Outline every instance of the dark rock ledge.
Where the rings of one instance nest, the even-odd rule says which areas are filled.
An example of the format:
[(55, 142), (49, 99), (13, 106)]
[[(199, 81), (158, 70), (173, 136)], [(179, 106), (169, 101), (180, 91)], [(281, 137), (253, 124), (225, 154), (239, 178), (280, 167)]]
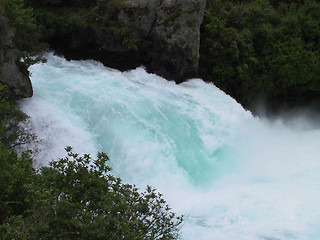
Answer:
[(116, 19), (118, 26), (128, 27), (131, 33), (131, 37), (137, 39), (137, 48), (133, 50), (124, 45), (120, 39), (111, 32), (107, 31), (103, 34), (98, 34), (92, 29), (88, 28), (83, 31), (72, 32), (65, 34), (57, 34), (49, 40), (50, 44), (57, 52), (62, 54), (68, 59), (95, 59), (107, 66), (121, 70), (128, 70), (142, 65), (146, 67), (147, 71), (153, 73), (157, 74), (169, 80), (173, 80), (177, 83), (181, 83), (187, 79), (193, 78), (198, 76), (199, 49), (200, 41), (200, 27), (203, 17), (205, 5), (205, 0), (121, 0), (125, 7), (121, 8)]

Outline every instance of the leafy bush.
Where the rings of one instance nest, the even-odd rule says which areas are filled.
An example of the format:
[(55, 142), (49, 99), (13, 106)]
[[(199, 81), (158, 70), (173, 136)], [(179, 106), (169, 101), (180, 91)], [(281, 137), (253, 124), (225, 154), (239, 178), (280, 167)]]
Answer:
[(13, 151), (15, 147), (20, 146), (35, 139), (34, 135), (28, 133), (21, 127), (20, 123), (26, 120), (27, 116), (23, 113), (15, 106), (10, 94), (7, 86), (0, 84), (0, 225), (4, 223), (10, 216), (22, 214), (28, 207), (26, 200), (26, 196), (28, 191), (27, 186), (29, 180), (33, 173), (32, 160), (30, 157), (29, 152), (23, 153), (20, 157)]
[(21, 215), (28, 209), (29, 205), (26, 197), (28, 193), (28, 184), (33, 173), (32, 160), (28, 153), (23, 153), (21, 157), (18, 157), (12, 150), (8, 150), (1, 142), (0, 144), (0, 208), (0, 226), (6, 222), (11, 216)]
[(51, 162), (49, 167), (43, 167), (38, 174), (34, 174), (28, 188), (28, 195), (25, 200), (33, 205), (21, 216), (13, 216), (7, 220), (6, 224), (2, 224), (2, 239), (130, 239), (177, 239), (179, 235), (179, 227), (183, 219), (172, 212), (160, 194), (149, 186), (144, 193), (140, 193), (137, 188), (131, 185), (122, 183), (120, 179), (111, 175), (107, 162), (109, 158), (105, 153), (99, 153), (97, 159), (93, 160), (90, 155), (80, 156), (67, 147), (68, 156), (57, 161)]
[(246, 1), (218, 0), (208, 2), (203, 24), (201, 30), (200, 67), (200, 74), (206, 81), (212, 81), (219, 87), (234, 97), (246, 107), (254, 109), (255, 101), (264, 101), (271, 110), (276, 110), (302, 106), (311, 105), (320, 110), (320, 31), (320, 3), (314, 0), (300, 1), (283, 1), (260, 0)]
[(14, 147), (24, 145), (36, 140), (36, 136), (30, 133), (25, 131), (21, 124), (27, 120), (27, 115), (23, 113), (20, 109), (17, 108), (10, 93), (9, 88), (5, 85), (0, 84), (0, 139), (3, 146), (9, 149), (13, 149)]

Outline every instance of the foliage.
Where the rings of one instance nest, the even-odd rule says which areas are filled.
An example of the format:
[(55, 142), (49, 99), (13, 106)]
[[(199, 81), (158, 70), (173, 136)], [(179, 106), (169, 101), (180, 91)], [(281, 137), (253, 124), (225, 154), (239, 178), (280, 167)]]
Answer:
[(14, 104), (13, 100), (10, 98), (10, 94), (7, 86), (0, 84), (0, 161), (0, 225), (12, 215), (20, 215), (28, 208), (28, 203), (26, 202), (27, 186), (29, 179), (33, 172), (30, 155), (30, 152), (23, 153), (19, 158), (13, 150), (13, 148), (34, 140), (34, 136), (25, 132), (20, 123), (26, 120), (26, 115), (19, 110)]
[(137, 188), (131, 185), (122, 183), (120, 179), (111, 175), (107, 162), (109, 158), (105, 153), (99, 153), (97, 159), (93, 160), (90, 155), (80, 156), (67, 147), (68, 156), (57, 161), (51, 162), (49, 167), (43, 167), (39, 173), (32, 176), (32, 182), (28, 181), (28, 194), (25, 201), (33, 204), (24, 214), (19, 216), (15, 215), (8, 219), (2, 226), (2, 239), (177, 239), (179, 235), (179, 226), (183, 219), (172, 213), (160, 194), (149, 186), (145, 192), (140, 193)]
[(63, 38), (64, 40), (74, 34), (89, 34), (98, 39), (102, 39), (109, 35), (113, 35), (119, 38), (123, 45), (125, 47), (129, 50), (137, 50), (137, 41), (129, 26), (120, 26), (117, 19), (120, 10), (125, 7), (124, 3), (119, 0), (104, 0), (82, 1), (71, 0), (67, 1), (51, 0), (41, 2), (34, 0), (26, 0), (29, 6), (34, 7), (37, 20), (42, 29), (42, 39), (46, 41), (51, 41), (60, 42), (57, 39)]
[(320, 109), (320, 43), (320, 3), (314, 0), (300, 1), (284, 1), (260, 0), (246, 1), (219, 0), (208, 2), (203, 24), (201, 30), (200, 73), (205, 80), (211, 81), (241, 102), (245, 106), (251, 108), (254, 102), (258, 100), (264, 100), (271, 110), (301, 105), (312, 104)]
[(37, 140), (35, 135), (24, 130), (23, 126), (21, 124), (27, 120), (27, 115), (23, 113), (20, 109), (17, 108), (10, 94), (10, 92), (7, 86), (0, 84), (0, 141), (3, 146), (9, 149), (19, 146), (24, 145)]
[(0, 210), (0, 226), (6, 222), (11, 216), (15, 216), (23, 214), (28, 208), (29, 204), (26, 197), (28, 193), (28, 184), (33, 173), (32, 160), (28, 152), (24, 153), (19, 157), (14, 153), (12, 149), (7, 149), (1, 141), (0, 146)]
[(25, 69), (26, 69), (31, 65), (40, 61), (46, 61), (41, 57), (41, 52), (46, 48), (46, 44), (39, 42), (39, 30), (33, 15), (33, 9), (29, 7), (25, 7), (24, 0), (4, 0), (2, 4), (5, 13), (9, 18), (12, 23), (16, 29), (14, 40), (16, 48), (19, 49), (23, 59), (24, 60), (20, 63), (23, 64)]
[(134, 51), (138, 50), (138, 45), (137, 47), (138, 42), (137, 38), (135, 38), (134, 39), (133, 34), (130, 30), (130, 28), (125, 26), (125, 27), (112, 26), (111, 29), (112, 32), (121, 39), (123, 45), (129, 50), (134, 50)]

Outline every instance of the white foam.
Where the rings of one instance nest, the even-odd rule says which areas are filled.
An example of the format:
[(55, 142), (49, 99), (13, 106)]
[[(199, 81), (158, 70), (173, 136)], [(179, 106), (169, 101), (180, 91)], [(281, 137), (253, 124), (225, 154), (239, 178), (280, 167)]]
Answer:
[(69, 62), (59, 57), (48, 55), (48, 64), (31, 66), (32, 78), (35, 95), (32, 99), (23, 101), (21, 106), (30, 116), (37, 133), (44, 140), (43, 151), (38, 161), (47, 162), (63, 153), (63, 147), (70, 145), (75, 147), (77, 151), (93, 153), (98, 149), (107, 152), (110, 156), (114, 172), (125, 180), (143, 187), (148, 184), (154, 186), (162, 193), (175, 211), (187, 217), (183, 228), (183, 239), (255, 240), (260, 239), (276, 240), (285, 239), (314, 240), (320, 236), (320, 152), (320, 130), (314, 130), (306, 132), (289, 129), (280, 124), (272, 125), (255, 118), (232, 99), (214, 86), (196, 79), (179, 85), (167, 81), (155, 75), (148, 74), (141, 68), (123, 73), (104, 67), (100, 64), (92, 61)]

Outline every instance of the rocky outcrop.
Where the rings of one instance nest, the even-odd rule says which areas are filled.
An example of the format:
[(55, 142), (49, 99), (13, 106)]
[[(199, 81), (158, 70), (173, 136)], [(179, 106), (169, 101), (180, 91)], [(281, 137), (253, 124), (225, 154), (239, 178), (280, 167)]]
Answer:
[(55, 35), (48, 40), (54, 48), (70, 59), (96, 59), (108, 66), (122, 70), (125, 70), (139, 66), (144, 65), (149, 72), (155, 73), (170, 80), (174, 80), (178, 83), (190, 78), (197, 77), (199, 57), (200, 33), (200, 27), (203, 17), (205, 5), (205, 0), (121, 0), (121, 6), (112, 20), (112, 24), (102, 32), (97, 33), (97, 30), (92, 27), (59, 33), (59, 29), (55, 30)]
[(28, 71), (21, 66), (20, 59), (21, 57), (19, 53), (14, 47), (13, 40), (15, 32), (14, 27), (10, 23), (7, 17), (3, 15), (0, 15), (0, 82), (6, 84), (10, 89), (16, 97), (30, 97), (33, 95), (32, 86), (29, 77)]
[(15, 32), (14, 27), (10, 23), (7, 17), (0, 14), (0, 82), (8, 85), (10, 89), (16, 97), (32, 97), (33, 93), (28, 71), (21, 66), (20, 59), (21, 57), (19, 53), (14, 47), (13, 40)]
[(147, 1), (143, 0), (124, 0), (128, 7), (120, 12), (119, 17), (119, 21), (124, 25), (134, 23), (135, 28), (140, 34), (142, 38), (142, 44), (141, 53), (143, 57), (143, 62), (147, 67), (149, 71), (157, 73), (169, 79), (173, 79), (178, 82), (197, 76), (199, 57), (200, 33), (200, 27), (203, 17), (205, 5), (205, 1), (193, 0), (151, 0)]

